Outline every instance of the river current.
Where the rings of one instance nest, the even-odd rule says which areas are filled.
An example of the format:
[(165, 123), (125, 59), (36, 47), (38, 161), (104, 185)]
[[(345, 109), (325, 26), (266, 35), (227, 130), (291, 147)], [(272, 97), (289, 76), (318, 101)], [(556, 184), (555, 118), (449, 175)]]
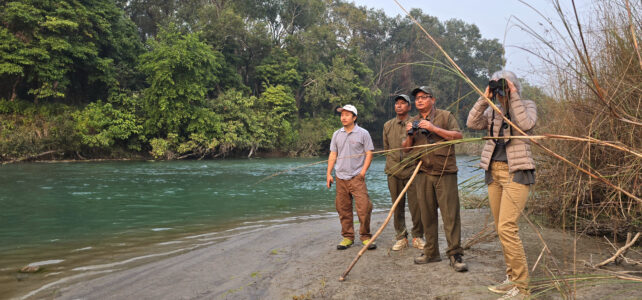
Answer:
[[(148, 259), (156, 255), (168, 255), (214, 242), (229, 233), (287, 222), (336, 216), (334, 205), (334, 189), (325, 188), (326, 163), (313, 164), (323, 159), (242, 159), (202, 161), (136, 162), (121, 162), (30, 163), (0, 166), (0, 294), (16, 296), (58, 278)], [(376, 211), (389, 210), (390, 200), (384, 168), (385, 158), (379, 157), (374, 160), (367, 177), (367, 186)], [(480, 177), (481, 173), (475, 166), (478, 160), (472, 157), (458, 156), (459, 181), (463, 182), (472, 177)], [(27, 265), (38, 266), (43, 270), (36, 276), (17, 272), (22, 267)], [(295, 169), (263, 181), (267, 176), (287, 169)]]

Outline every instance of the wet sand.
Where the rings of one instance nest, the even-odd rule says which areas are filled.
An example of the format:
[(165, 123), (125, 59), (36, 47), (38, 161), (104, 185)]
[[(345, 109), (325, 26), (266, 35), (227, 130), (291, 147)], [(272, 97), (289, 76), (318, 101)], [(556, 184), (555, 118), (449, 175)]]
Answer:
[[(218, 243), (175, 256), (109, 273), (96, 275), (96, 278), (79, 282), (54, 284), (32, 296), (37, 298), (73, 299), (403, 299), (496, 299), (499, 295), (489, 292), (485, 286), (504, 280), (504, 263), (499, 243), (496, 238), (476, 244), (466, 252), (464, 258), (470, 269), (465, 273), (456, 273), (449, 266), (444, 250), (446, 243), (440, 226), (440, 245), (443, 261), (424, 265), (415, 265), (412, 259), (421, 252), (413, 248), (396, 251), (389, 250), (394, 242), (394, 231), (391, 223), (377, 240), (378, 249), (366, 252), (344, 281), (340, 282), (338, 278), (360, 250), (360, 246), (339, 252), (334, 246), (341, 240), (338, 217), (276, 225), (251, 232), (237, 234)], [(642, 299), (642, 285), (610, 280), (598, 280), (579, 284), (577, 295), (578, 299)], [(573, 253), (573, 237), (557, 230), (540, 229), (564, 273), (572, 271)], [(578, 261), (591, 261), (596, 263), (610, 256), (608, 244), (594, 238), (582, 238), (578, 244)], [(487, 209), (462, 210), (462, 243), (480, 231), (486, 223), (489, 213)], [(542, 249), (542, 244), (526, 222), (520, 226), (531, 269)], [(536, 279), (549, 278), (543, 266), (553, 266), (549, 257), (544, 257), (532, 275)], [(382, 224), (387, 214), (379, 213), (373, 216), (372, 233)], [(561, 294), (553, 290), (537, 295), (543, 298), (562, 298)], [(578, 263), (578, 274), (590, 274), (594, 272)], [(411, 223), (407, 213), (407, 225)]]

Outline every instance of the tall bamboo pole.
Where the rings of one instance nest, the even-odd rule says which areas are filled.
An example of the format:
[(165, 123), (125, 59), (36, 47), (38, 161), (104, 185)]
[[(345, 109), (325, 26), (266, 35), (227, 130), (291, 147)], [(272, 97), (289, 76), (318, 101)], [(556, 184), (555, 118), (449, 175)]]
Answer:
[(398, 204), (414, 180), (422, 164), (420, 159), (412, 175), (408, 182), (392, 206), (390, 211), (386, 219), (374, 235), (370, 240), (368, 244), (364, 245), (357, 255), (353, 260), (349, 266), (340, 277), (338, 281), (344, 281), (346, 277), (351, 270), (363, 254), (367, 249), (369, 244), (374, 242), (389, 222)]

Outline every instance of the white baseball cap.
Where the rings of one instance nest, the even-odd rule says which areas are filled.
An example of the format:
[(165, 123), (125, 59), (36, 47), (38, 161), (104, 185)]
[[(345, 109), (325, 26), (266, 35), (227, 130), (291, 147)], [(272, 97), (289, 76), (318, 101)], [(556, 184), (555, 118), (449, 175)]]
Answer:
[(337, 109), (338, 112), (343, 112), (341, 111), (345, 110), (349, 111), (355, 114), (355, 116), (358, 115), (356, 107), (352, 105), (348, 104), (349, 105), (345, 105), (342, 107)]

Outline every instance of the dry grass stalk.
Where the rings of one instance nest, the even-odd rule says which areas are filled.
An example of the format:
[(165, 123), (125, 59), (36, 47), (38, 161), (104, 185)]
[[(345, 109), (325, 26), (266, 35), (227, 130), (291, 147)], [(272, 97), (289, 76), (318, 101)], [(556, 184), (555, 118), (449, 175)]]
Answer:
[[(529, 136), (502, 113), (500, 109), (489, 99), (485, 97), (484, 93), (477, 87), (461, 69), (441, 46), (423, 27), (397, 0), (394, 0), (397, 4), (406, 14), (424, 33), (442, 53), (450, 63), (452, 67), (458, 71), (458, 75), (478, 93), (484, 100), (488, 102), (491, 108), (502, 117), (504, 121), (523, 136)], [(609, 180), (575, 164), (564, 157), (537, 142), (536, 140), (530, 139), (531, 143), (537, 146), (550, 156), (562, 161), (576, 169), (597, 180), (602, 182), (612, 188), (641, 203), (642, 203), (642, 199), (616, 185), (612, 184)], [(601, 100), (604, 100), (600, 87), (598, 85), (598, 95)], [(622, 119), (618, 117), (618, 118), (633, 124), (642, 125), (642, 123)], [(589, 62), (587, 66), (588, 66), (592, 72), (592, 64)], [(604, 103), (609, 107), (608, 102)], [(597, 81), (593, 80), (595, 85)]]
[(546, 248), (548, 247), (544, 246), (541, 251), (536, 261), (533, 265), (531, 272), (534, 272), (536, 269), (540, 261), (545, 253), (545, 251), (548, 249)]
[[(567, 157), (602, 178), (608, 178), (611, 183), (631, 192), (637, 197), (626, 197), (601, 182), (583, 178), (573, 169), (552, 160), (542, 159), (538, 167), (540, 197), (533, 207), (536, 212), (548, 216), (551, 223), (568, 224), (569, 219), (576, 227), (579, 234), (608, 234), (621, 237), (627, 232), (642, 230), (642, 206), (638, 200), (642, 192), (642, 130), (640, 126), (624, 122), (609, 112), (613, 109), (635, 122), (642, 119), (642, 68), (637, 67), (639, 51), (636, 42), (635, 31), (627, 30), (632, 26), (640, 28), (641, 2), (630, 6), (623, 0), (597, 2), (594, 12), (597, 28), (592, 28), (585, 37), (586, 47), (567, 49), (546, 49), (549, 54), (540, 54), (550, 62), (552, 90), (556, 100), (546, 100), (539, 128), (548, 137), (586, 142), (576, 145), (549, 143), (551, 149)], [(568, 61), (581, 61), (588, 54), (594, 66), (592, 72), (586, 68), (569, 72)], [(597, 80), (605, 95), (598, 95), (593, 80)], [(576, 58), (560, 57), (558, 53), (576, 53)], [(573, 37), (580, 34), (569, 30), (566, 34)], [(565, 18), (564, 12), (559, 11), (560, 17)]]
[(629, 26), (629, 28), (631, 32), (631, 35), (638, 59), (640, 66), (641, 70), (642, 68), (642, 57), (641, 57), (637, 39), (635, 31), (635, 26), (634, 28), (629, 0), (625, 0), (626, 5), (626, 9), (628, 14)]
[[(632, 106), (623, 106), (607, 92), (609, 87), (608, 81), (605, 85), (600, 81), (602, 68), (594, 65), (595, 61), (591, 58), (574, 2), (574, 14), (579, 32), (582, 47), (578, 46), (574, 33), (558, 1), (553, 2), (559, 12), (566, 30), (571, 36), (573, 46), (570, 53), (576, 53), (575, 61), (580, 61), (584, 68), (585, 74), (579, 69), (572, 69), (576, 73), (571, 75), (578, 79), (572, 87), (583, 87), (588, 89), (589, 94), (583, 92), (582, 96), (593, 95), (602, 108), (597, 110), (609, 116), (616, 121), (616, 126), (633, 125), (632, 131), (639, 130), (641, 126), (639, 112), (639, 104), (636, 110), (630, 111)], [(630, 213), (632, 208), (639, 207), (642, 201), (639, 196), (639, 186), (627, 184), (622, 186), (622, 180), (629, 183), (637, 181), (638, 172), (633, 171), (624, 174), (626, 178), (606, 176), (594, 168), (591, 159), (592, 153), (583, 152), (578, 156), (573, 156), (579, 163), (574, 163), (558, 153), (565, 153), (565, 157), (570, 153), (565, 146), (556, 151), (549, 149), (534, 139), (530, 139), (531, 143), (535, 145), (545, 153), (556, 159), (547, 161), (556, 165), (556, 170), (561, 166), (567, 172), (561, 173), (565, 178), (570, 170), (572, 177), (577, 178), (580, 172), (589, 176), (589, 185), (594, 180), (606, 186), (610, 191), (601, 190), (599, 194), (607, 194), (615, 196), (615, 200), (619, 201), (619, 207), (623, 208), (624, 204), (628, 204), (628, 210), (621, 209), (623, 214)], [(444, 55), (454, 68), (459, 71), (460, 77), (470, 85), (478, 94), (482, 96), (497, 113), (511, 126), (522, 135), (527, 136), (524, 132), (504, 116), (498, 108), (487, 98), (483, 94), (461, 70), (451, 58), (423, 27), (395, 0), (397, 4), (406, 14), (425, 34)], [(601, 128), (605, 125), (592, 120), (588, 122), (578, 122), (575, 126), (579, 124), (593, 128)], [(565, 287), (557, 287), (563, 295), (574, 295), (574, 290), (565, 283)], [(526, 218), (535, 231), (547, 250), (546, 242), (530, 220)], [(581, 192), (582, 186), (575, 186), (570, 182), (561, 182), (565, 185), (572, 187), (571, 191), (576, 190)], [(573, 65), (567, 62), (559, 65), (562, 74), (567, 74), (564, 69)], [(577, 193), (575, 214), (577, 217), (581, 196)], [(598, 140), (603, 136), (583, 133), (579, 136), (588, 136)], [(601, 201), (596, 216), (601, 214), (604, 207), (601, 203), (610, 203)], [(589, 141), (584, 148), (592, 148), (591, 144), (597, 143), (597, 141)], [(622, 143), (630, 145), (634, 150), (639, 143)], [(557, 264), (549, 249), (546, 253), (553, 258), (553, 262)], [(618, 180), (618, 184), (613, 184), (610, 179)], [(555, 53), (562, 53), (553, 47)], [(547, 267), (551, 276), (556, 277)], [(630, 180), (633, 175), (635, 181)], [(551, 197), (550, 201), (557, 200)], [(606, 142), (602, 145), (611, 144)], [(561, 268), (557, 267), (558, 273)], [(622, 156), (629, 158), (626, 154)], [(562, 110), (567, 114), (567, 110)]]
[(468, 239), (464, 242), (462, 247), (465, 251), (469, 249), (473, 246), (479, 243), (485, 242), (494, 239), (496, 236), (496, 231), (495, 233), (494, 223), (489, 223), (485, 225), (483, 229)]

